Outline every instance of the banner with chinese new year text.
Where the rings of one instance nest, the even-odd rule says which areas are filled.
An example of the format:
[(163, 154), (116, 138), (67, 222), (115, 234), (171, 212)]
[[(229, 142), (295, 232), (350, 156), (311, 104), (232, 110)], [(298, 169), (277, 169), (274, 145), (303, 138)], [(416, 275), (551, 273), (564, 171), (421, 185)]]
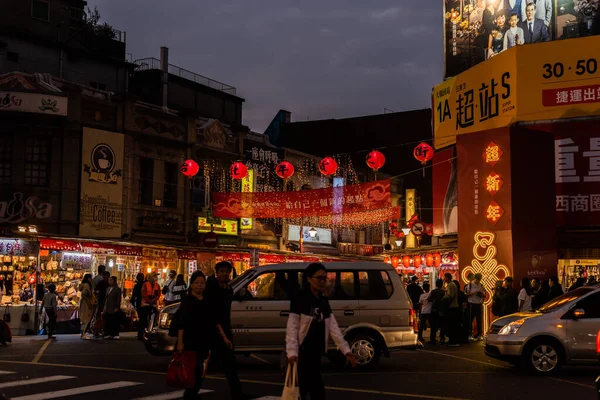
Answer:
[(225, 193), (212, 193), (213, 215), (220, 218), (294, 218), (312, 216), (321, 216), (338, 215), (386, 208), (391, 205), (390, 186), (390, 180), (384, 180), (355, 185), (301, 191), (279, 192)]

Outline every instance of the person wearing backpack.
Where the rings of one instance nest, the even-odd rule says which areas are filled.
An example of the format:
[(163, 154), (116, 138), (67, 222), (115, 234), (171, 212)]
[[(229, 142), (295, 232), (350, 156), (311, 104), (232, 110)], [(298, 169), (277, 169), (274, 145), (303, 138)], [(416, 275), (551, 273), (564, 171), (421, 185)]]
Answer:
[(177, 302), (175, 298), (174, 288), (176, 284), (176, 278), (177, 272), (171, 269), (168, 276), (170, 278), (166, 282), (162, 289), (162, 293), (164, 296), (164, 302), (165, 306), (173, 304)]

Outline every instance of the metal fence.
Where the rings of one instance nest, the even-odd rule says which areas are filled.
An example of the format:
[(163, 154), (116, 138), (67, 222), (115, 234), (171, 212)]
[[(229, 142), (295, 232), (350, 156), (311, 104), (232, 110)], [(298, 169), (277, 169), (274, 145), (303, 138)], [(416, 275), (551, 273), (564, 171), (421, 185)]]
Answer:
[[(169, 73), (187, 80), (207, 86), (229, 94), (236, 95), (236, 88), (218, 81), (206, 77), (176, 66), (169, 63), (168, 70)], [(134, 63), (138, 66), (137, 70), (160, 70), (160, 60), (152, 57), (151, 58), (147, 58), (135, 60)]]

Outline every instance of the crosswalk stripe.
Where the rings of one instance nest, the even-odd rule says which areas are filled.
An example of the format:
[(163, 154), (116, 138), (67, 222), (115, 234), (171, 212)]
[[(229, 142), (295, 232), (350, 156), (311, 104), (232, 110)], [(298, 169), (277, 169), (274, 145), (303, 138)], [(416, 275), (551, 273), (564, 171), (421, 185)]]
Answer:
[(71, 379), (75, 379), (75, 376), (69, 376), (57, 375), (55, 376), (51, 376), (40, 378), (12, 381), (10, 382), (0, 383), (0, 389), (12, 387), (24, 386), (43, 383), (58, 381)]
[[(183, 396), (184, 392), (185, 391), (181, 390), (179, 391), (173, 392), (155, 395), (150, 396), (141, 398), (137, 398), (134, 400), (166, 400), (179, 399)], [(199, 394), (203, 394), (213, 392), (212, 390), (201, 389), (199, 393)]]
[(254, 399), (255, 400), (281, 400), (281, 397), (279, 396), (264, 396), (266, 397), (262, 397)]
[(138, 382), (118, 381), (118, 382), (81, 387), (70, 389), (41, 393), (13, 398), (10, 400), (44, 400), (62, 397), (73, 396), (88, 393), (121, 388), (142, 385), (142, 383)]
[(4, 375), (13, 374), (16, 372), (10, 371), (0, 371), (0, 375)]

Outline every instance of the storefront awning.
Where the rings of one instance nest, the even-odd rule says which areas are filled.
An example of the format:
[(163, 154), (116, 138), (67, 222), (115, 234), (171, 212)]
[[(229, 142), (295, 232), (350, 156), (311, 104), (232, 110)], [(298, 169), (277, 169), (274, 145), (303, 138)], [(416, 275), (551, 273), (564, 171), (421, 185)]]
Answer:
[(126, 256), (142, 256), (142, 247), (137, 246), (133, 246), (115, 245), (108, 243), (86, 242), (81, 242), (82, 249), (86, 252), (91, 253), (108, 254), (112, 254)]
[(76, 241), (70, 240), (45, 239), (40, 239), (40, 248), (46, 250), (69, 251), (83, 251), (80, 243)]
[(193, 251), (183, 250), (177, 250), (177, 253), (178, 259), (187, 260), (197, 260), (197, 252)]

